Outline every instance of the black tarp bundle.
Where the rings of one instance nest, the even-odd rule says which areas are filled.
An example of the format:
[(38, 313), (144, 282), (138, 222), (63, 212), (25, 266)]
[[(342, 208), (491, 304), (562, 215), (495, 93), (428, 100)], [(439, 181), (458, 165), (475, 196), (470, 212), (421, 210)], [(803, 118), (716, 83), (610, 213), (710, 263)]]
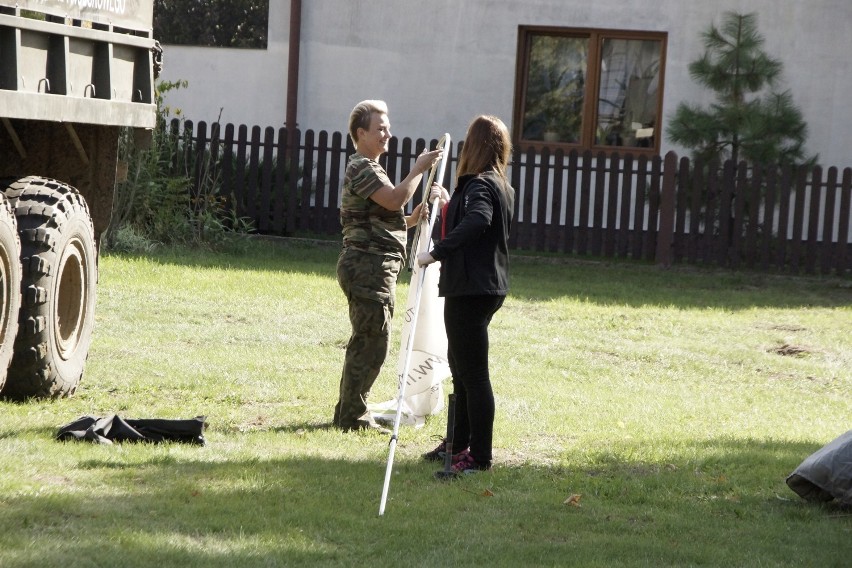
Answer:
[(146, 442), (157, 443), (165, 441), (172, 441), (200, 445), (206, 444), (203, 435), (206, 417), (200, 416), (190, 419), (179, 420), (159, 419), (124, 419), (115, 414), (104, 417), (84, 416), (60, 428), (57, 436), (57, 440), (84, 440), (104, 444), (111, 444), (115, 442)]
[(786, 482), (791, 489), (803, 498), (809, 501), (826, 502), (836, 499), (839, 504), (846, 506), (852, 506), (852, 430), (849, 430), (807, 458), (787, 477)]

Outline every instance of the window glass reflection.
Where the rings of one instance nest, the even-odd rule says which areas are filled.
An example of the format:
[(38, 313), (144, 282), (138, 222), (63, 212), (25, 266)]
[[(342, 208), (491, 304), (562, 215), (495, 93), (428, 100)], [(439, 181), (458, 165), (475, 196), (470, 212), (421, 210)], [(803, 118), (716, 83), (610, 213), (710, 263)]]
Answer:
[(650, 40), (605, 39), (602, 43), (600, 67), (600, 85), (597, 104), (597, 125), (594, 144), (611, 146), (654, 147), (657, 122), (657, 109), (661, 47), (659, 41)]
[(530, 140), (576, 143), (580, 141), (584, 102), (589, 40), (585, 38), (538, 35), (531, 38), (523, 127), (523, 139)]

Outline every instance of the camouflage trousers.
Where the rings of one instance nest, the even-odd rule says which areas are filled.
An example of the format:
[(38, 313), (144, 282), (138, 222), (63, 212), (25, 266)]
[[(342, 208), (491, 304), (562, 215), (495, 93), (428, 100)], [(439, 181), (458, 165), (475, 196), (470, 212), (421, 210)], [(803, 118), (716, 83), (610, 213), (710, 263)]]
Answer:
[(402, 260), (395, 256), (372, 254), (345, 247), (339, 258), (337, 268), (338, 283), (347, 297), (352, 333), (347, 345), (343, 369), (340, 382), (338, 402), (335, 407), (333, 425), (345, 429), (356, 428), (371, 421), (367, 408), (367, 400), (372, 386), (380, 372), (389, 350), (389, 342), (396, 290), (396, 283)]

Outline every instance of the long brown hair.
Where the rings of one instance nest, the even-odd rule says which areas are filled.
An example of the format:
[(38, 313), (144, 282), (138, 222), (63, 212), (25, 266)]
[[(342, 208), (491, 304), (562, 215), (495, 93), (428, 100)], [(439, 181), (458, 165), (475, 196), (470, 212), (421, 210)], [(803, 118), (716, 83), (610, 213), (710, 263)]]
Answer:
[(463, 145), (457, 168), (457, 177), (468, 174), (478, 174), (490, 170), (494, 170), (504, 178), (506, 177), (506, 169), (511, 156), (512, 145), (507, 127), (498, 117), (489, 115), (479, 115), (471, 122)]

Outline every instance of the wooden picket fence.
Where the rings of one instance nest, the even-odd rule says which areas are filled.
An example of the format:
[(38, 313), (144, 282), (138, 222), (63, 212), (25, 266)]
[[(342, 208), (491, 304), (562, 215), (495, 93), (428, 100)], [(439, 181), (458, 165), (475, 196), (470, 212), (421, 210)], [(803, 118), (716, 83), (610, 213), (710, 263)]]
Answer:
[[(515, 151), (509, 174), (516, 190), (515, 219), (510, 245), (515, 249), (572, 255), (577, 257), (634, 259), (662, 265), (689, 264), (790, 273), (849, 275), (852, 271), (852, 212), (852, 168), (750, 167), (743, 163), (693, 163), (670, 152), (664, 156), (537, 150)], [(248, 220), (257, 233), (284, 236), (339, 235), (338, 211), (345, 163), (354, 150), (346, 134), (226, 125), (173, 121), (172, 131), (181, 143), (172, 168), (192, 176), (195, 193), (215, 192), (234, 216)], [(393, 182), (403, 179), (424, 147), (435, 147), (437, 140), (393, 139), (381, 161)], [(444, 186), (451, 189), (460, 146), (457, 142), (450, 146)], [(421, 199), (416, 196), (408, 211)]]

